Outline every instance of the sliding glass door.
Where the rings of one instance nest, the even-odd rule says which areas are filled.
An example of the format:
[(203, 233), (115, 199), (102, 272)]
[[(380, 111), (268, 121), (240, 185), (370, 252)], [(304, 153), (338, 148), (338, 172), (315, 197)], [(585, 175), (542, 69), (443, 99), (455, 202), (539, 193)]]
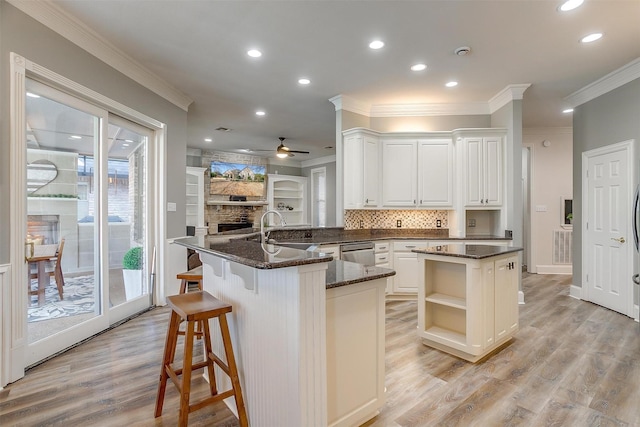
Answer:
[(152, 132), (126, 120), (111, 116), (103, 109), (38, 82), (26, 80), (26, 177), (26, 216), (27, 230), (25, 256), (29, 271), (25, 286), (28, 296), (28, 338), (27, 365), (32, 364), (99, 332), (125, 317), (150, 306), (150, 275), (149, 205), (148, 155)]

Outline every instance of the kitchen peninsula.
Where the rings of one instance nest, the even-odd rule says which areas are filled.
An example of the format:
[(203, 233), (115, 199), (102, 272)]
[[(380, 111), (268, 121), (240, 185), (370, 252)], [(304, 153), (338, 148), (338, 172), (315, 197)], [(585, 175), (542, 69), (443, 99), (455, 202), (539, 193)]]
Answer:
[(424, 274), (424, 284), (418, 290), (418, 335), (423, 338), (425, 344), (472, 362), (477, 362), (510, 340), (518, 330), (518, 311), (519, 265), (517, 252), (522, 251), (521, 247), (478, 245), (455, 243), (433, 247), (414, 249), (423, 264)]
[[(249, 421), (253, 425), (299, 426), (303, 425), (332, 426), (358, 425), (375, 416), (384, 402), (384, 305), (386, 278), (395, 274), (392, 270), (335, 260), (329, 255), (305, 251), (243, 239), (199, 236), (175, 240), (179, 244), (198, 251), (203, 263), (204, 290), (233, 306), (229, 324)], [(226, 376), (217, 374), (218, 388), (222, 390), (229, 388)], [(221, 343), (218, 335), (212, 337), (214, 352), (220, 355)], [(235, 412), (233, 400), (227, 400), (228, 406)]]

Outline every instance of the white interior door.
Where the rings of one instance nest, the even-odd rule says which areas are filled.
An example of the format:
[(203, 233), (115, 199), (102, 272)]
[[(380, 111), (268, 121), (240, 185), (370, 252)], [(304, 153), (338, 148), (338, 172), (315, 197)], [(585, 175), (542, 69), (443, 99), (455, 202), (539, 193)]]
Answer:
[(626, 315), (633, 316), (632, 288), (631, 283), (633, 250), (630, 232), (630, 215), (632, 197), (631, 190), (632, 169), (629, 163), (633, 156), (632, 140), (584, 153), (583, 158), (583, 170), (585, 174), (583, 182), (583, 213), (585, 217), (583, 223), (583, 283), (585, 283), (586, 299), (590, 301)]

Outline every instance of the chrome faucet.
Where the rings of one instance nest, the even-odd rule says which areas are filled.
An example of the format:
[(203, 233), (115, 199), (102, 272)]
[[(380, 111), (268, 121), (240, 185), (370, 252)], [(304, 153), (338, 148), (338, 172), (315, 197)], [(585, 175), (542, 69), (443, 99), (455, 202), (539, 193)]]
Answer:
[(266, 218), (268, 214), (272, 213), (277, 215), (280, 220), (281, 225), (283, 228), (286, 224), (284, 219), (281, 214), (281, 213), (276, 210), (268, 210), (261, 216), (260, 223), (260, 232), (262, 243), (268, 243), (268, 238), (270, 231), (267, 231), (265, 234), (264, 228), (265, 218)]

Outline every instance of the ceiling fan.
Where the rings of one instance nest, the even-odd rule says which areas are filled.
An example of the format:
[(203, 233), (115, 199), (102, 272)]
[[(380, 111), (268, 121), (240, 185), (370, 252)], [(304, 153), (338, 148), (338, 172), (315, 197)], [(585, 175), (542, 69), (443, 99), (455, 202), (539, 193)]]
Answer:
[(307, 151), (292, 150), (288, 147), (284, 145), (284, 142), (285, 138), (283, 137), (279, 137), (280, 143), (281, 144), (277, 147), (276, 152), (277, 157), (282, 158), (291, 157), (295, 155), (293, 153), (309, 154), (309, 152)]

